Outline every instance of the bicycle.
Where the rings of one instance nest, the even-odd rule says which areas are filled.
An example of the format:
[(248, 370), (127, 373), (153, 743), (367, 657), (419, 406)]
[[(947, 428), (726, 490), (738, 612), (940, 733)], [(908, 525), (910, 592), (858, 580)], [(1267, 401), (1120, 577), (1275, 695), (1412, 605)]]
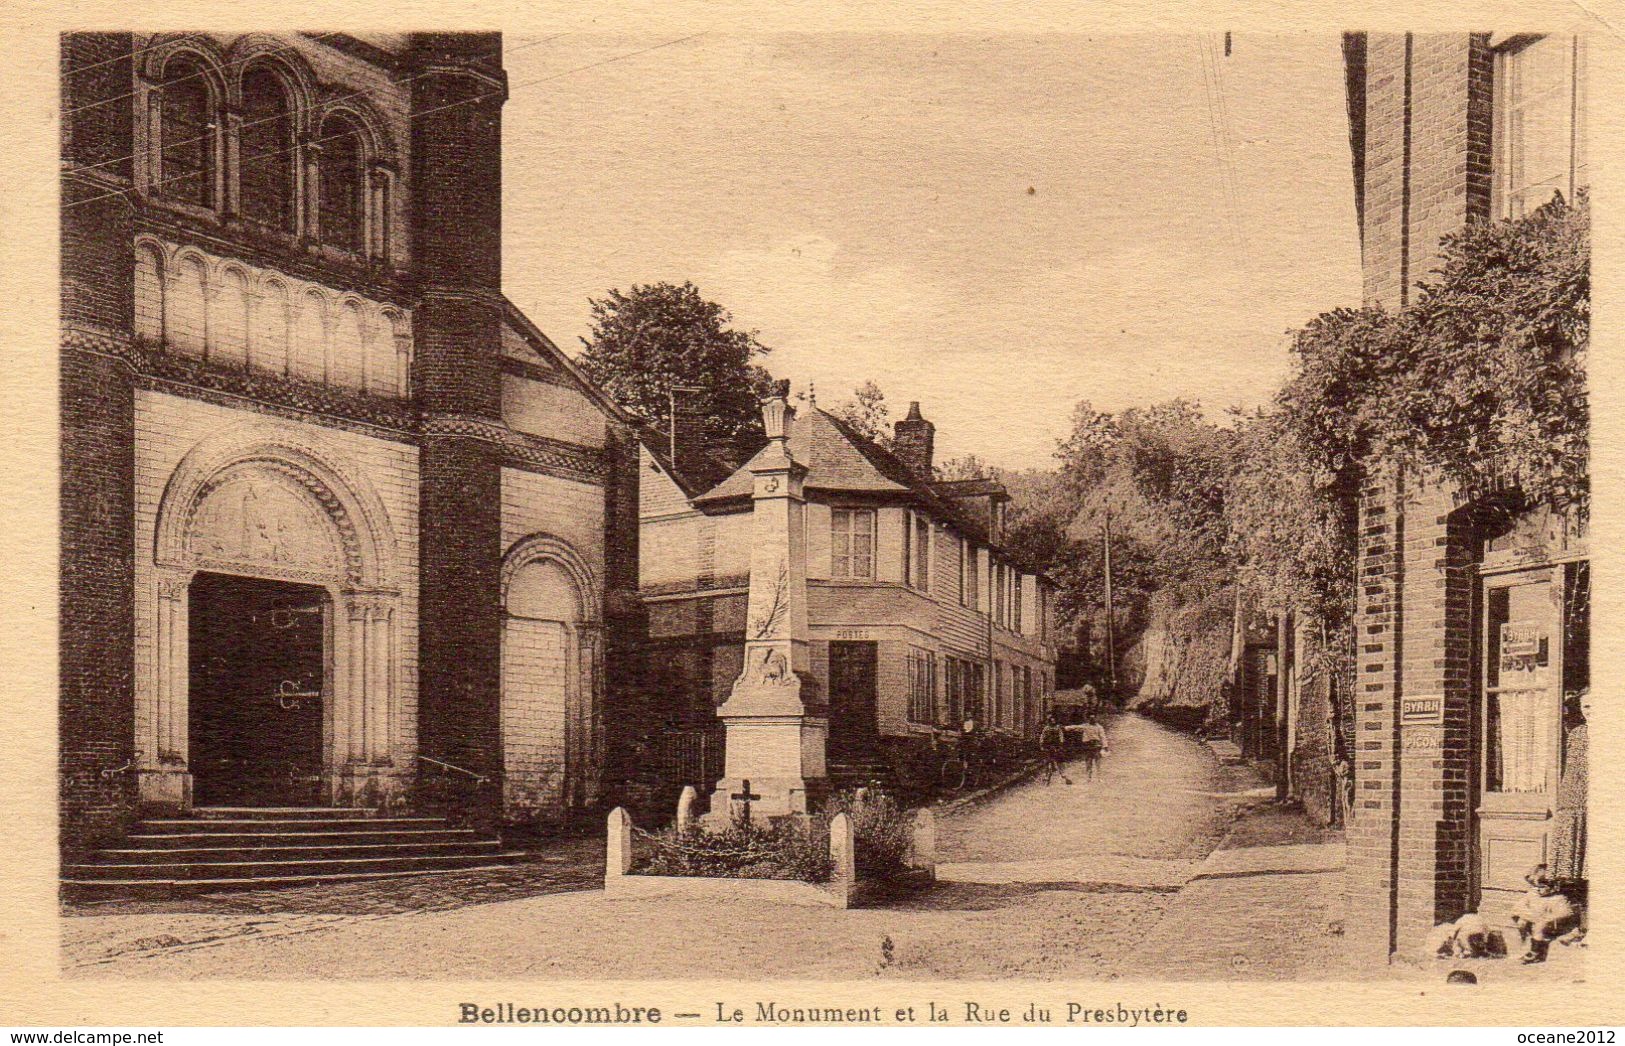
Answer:
[(969, 787), (973, 789), (981, 785), (985, 776), (983, 762), (972, 752), (966, 752), (962, 741), (948, 752), (939, 766), (939, 779), (944, 790), (950, 792), (957, 792)]

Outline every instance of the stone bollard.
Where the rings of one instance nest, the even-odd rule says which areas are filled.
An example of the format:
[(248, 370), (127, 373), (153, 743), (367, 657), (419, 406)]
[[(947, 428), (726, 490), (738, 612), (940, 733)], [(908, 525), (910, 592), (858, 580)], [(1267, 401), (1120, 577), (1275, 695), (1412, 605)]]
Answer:
[(831, 886), (843, 908), (849, 906), (854, 895), (856, 884), (854, 828), (850, 817), (844, 813), (838, 813), (830, 822), (830, 852), (833, 865)]
[(605, 876), (607, 882), (629, 874), (632, 862), (632, 821), (625, 808), (617, 807), (608, 816)]
[(692, 809), (697, 797), (696, 789), (691, 785), (685, 785), (681, 793), (677, 806), (675, 826), (678, 833), (685, 833), (690, 830), (693, 822), (693, 816)]
[(922, 808), (915, 813), (912, 836), (910, 862), (912, 866), (926, 871), (934, 881), (935, 878), (936, 850), (936, 830), (934, 814), (929, 808)]

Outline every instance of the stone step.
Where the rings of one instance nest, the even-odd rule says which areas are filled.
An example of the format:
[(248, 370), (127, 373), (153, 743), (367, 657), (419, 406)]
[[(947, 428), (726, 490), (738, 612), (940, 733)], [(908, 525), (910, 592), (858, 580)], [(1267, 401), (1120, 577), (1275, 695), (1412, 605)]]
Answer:
[(165, 831), (132, 833), (123, 842), (126, 847), (156, 851), (205, 847), (235, 848), (300, 846), (317, 844), (329, 846), (457, 843), (474, 841), (484, 838), (472, 829), (440, 828), (315, 831), (269, 827), (258, 831)]
[(505, 850), (497, 837), (452, 825), (443, 817), (410, 815), (378, 816), (375, 810), (344, 808), (275, 807), (208, 807), (195, 809), (189, 817), (145, 818), (125, 839), (62, 871), (64, 894), (77, 899), (172, 895), (273, 884), (312, 883), (510, 866), (533, 855)]
[(181, 832), (218, 832), (225, 831), (252, 832), (281, 830), (326, 831), (334, 832), (432, 828), (447, 825), (445, 819), (434, 817), (328, 817), (312, 818), (301, 815), (278, 818), (209, 818), (203, 819), (181, 818), (145, 819), (138, 823), (138, 830), (150, 834), (171, 834)]
[(307, 806), (287, 807), (255, 806), (240, 807), (224, 806), (199, 806), (192, 809), (192, 820), (240, 820), (329, 819), (371, 818), (378, 813), (377, 808)]
[(160, 848), (107, 848), (100, 851), (92, 865), (146, 864), (150, 865), (200, 862), (253, 862), (374, 857), (457, 856), (490, 854), (502, 848), (498, 839), (470, 839), (450, 842), (394, 842), (332, 845), (321, 843), (299, 845), (203, 846)]
[(383, 873), (428, 870), (454, 870), (524, 859), (524, 852), (495, 852), (459, 855), (398, 855), (365, 857), (312, 857), (281, 860), (134, 862), (115, 863), (110, 861), (64, 866), (63, 873), (68, 882), (162, 881), (185, 882), (255, 879), (269, 877), (320, 877), (364, 872)]
[(321, 884), (403, 879), (463, 872), (497, 871), (510, 867), (513, 862), (498, 861), (483, 865), (403, 871), (329, 873), (314, 875), (289, 875), (229, 878), (222, 877), (187, 879), (153, 877), (116, 879), (81, 877), (63, 878), (62, 885), (66, 896), (76, 900), (143, 899), (163, 899), (209, 892), (306, 886)]

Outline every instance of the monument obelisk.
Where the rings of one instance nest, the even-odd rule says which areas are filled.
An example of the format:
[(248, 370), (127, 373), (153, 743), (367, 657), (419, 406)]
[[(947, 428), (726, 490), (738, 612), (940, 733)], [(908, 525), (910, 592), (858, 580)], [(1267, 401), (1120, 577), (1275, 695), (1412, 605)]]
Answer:
[(796, 413), (787, 400), (788, 382), (782, 382), (762, 406), (768, 445), (748, 466), (753, 477), (753, 519), (744, 665), (727, 701), (717, 710), (726, 730), (725, 774), (713, 794), (711, 820), (725, 820), (734, 817), (732, 795), (751, 795), (752, 817), (762, 818), (810, 812), (827, 792), (825, 757), (828, 721), (809, 667), (803, 484), (807, 469), (791, 457), (787, 444)]

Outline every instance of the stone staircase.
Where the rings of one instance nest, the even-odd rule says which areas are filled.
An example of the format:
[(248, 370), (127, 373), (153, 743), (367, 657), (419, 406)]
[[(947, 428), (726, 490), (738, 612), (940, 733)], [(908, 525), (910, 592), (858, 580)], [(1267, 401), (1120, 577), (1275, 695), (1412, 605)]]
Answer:
[(496, 836), (453, 826), (443, 817), (383, 814), (371, 809), (316, 807), (196, 808), (190, 816), (141, 820), (123, 841), (98, 851), (87, 862), (62, 866), (62, 883), (67, 896), (77, 899), (172, 896), (182, 893), (374, 879), (504, 867), (526, 858), (523, 852), (506, 852)]

